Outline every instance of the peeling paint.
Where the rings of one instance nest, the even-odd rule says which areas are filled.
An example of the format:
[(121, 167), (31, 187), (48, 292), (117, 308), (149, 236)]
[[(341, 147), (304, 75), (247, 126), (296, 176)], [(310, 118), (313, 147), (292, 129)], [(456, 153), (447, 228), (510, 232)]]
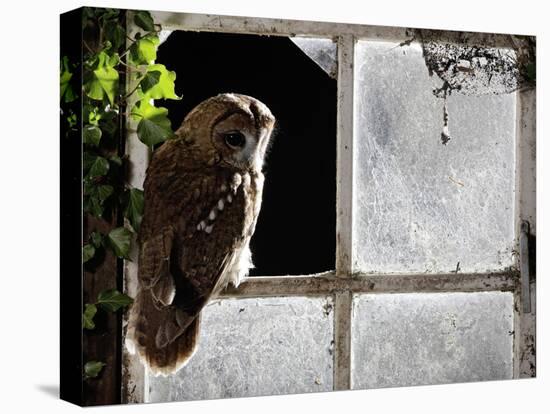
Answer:
[(455, 92), (466, 95), (480, 96), (481, 95), (510, 93), (516, 91), (520, 84), (519, 80), (520, 76), (515, 51), (510, 49), (483, 47), (445, 43), (434, 41), (422, 42), (424, 59), (430, 74), (436, 74), (446, 85), (447, 93)]

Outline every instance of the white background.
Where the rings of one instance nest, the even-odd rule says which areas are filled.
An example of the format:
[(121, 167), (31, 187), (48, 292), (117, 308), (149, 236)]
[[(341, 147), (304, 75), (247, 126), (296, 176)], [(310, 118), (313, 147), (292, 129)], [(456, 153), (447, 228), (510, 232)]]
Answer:
[[(57, 399), (59, 364), (58, 338), (59, 320), (59, 142), (58, 123), (59, 13), (81, 6), (79, 1), (35, 2), (20, 0), (7, 0), (0, 7), (0, 92), (1, 96), (0, 137), (2, 143), (0, 166), (0, 365), (0, 411), (6, 413), (24, 412), (69, 413), (80, 409)], [(548, 315), (547, 272), (549, 257), (544, 250), (548, 225), (548, 196), (540, 183), (548, 183), (548, 168), (543, 168), (548, 156), (547, 111), (545, 99), (548, 94), (548, 49), (550, 16), (542, 1), (482, 1), (458, 0), (454, 2), (432, 1), (323, 1), (273, 0), (269, 1), (213, 0), (173, 1), (163, 0), (88, 1), (88, 5), (297, 19), (458, 30), (536, 34), (538, 50), (538, 182), (538, 379), (451, 385), (227, 400), (100, 408), (104, 412), (154, 412), (179, 413), (183, 411), (276, 413), (311, 412), (381, 412), (466, 413), (470, 412), (513, 413), (538, 413), (549, 409), (550, 382), (548, 376)]]

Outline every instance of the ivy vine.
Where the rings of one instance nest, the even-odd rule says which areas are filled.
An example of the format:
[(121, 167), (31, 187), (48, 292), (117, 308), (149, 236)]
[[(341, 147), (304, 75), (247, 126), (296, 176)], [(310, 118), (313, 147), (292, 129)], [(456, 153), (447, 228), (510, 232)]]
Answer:
[[(174, 136), (167, 109), (156, 105), (156, 99), (181, 99), (175, 92), (175, 72), (168, 70), (163, 64), (155, 63), (161, 28), (147, 11), (128, 12), (127, 17), (139, 28), (133, 37), (128, 36), (124, 23), (124, 11), (100, 8), (83, 8), (84, 49), (82, 62), (70, 62), (66, 55), (60, 61), (60, 89), (61, 113), (68, 127), (68, 139), (74, 138), (78, 123), (82, 124), (83, 160), (83, 208), (85, 214), (101, 219), (110, 220), (119, 212), (123, 214), (125, 225), (112, 229), (107, 235), (96, 231), (90, 233), (82, 248), (82, 261), (85, 265), (102, 260), (105, 250), (110, 249), (117, 258), (128, 259), (134, 236), (139, 231), (143, 210), (143, 190), (131, 187), (126, 180), (126, 160), (123, 154), (124, 139), (121, 135), (127, 116), (131, 116), (137, 123), (137, 136), (144, 145), (153, 147)], [(99, 294), (96, 302), (85, 304), (83, 311), (83, 327), (87, 330), (95, 329), (94, 317), (98, 311), (115, 312), (131, 304), (133, 299), (116, 290), (106, 290)], [(85, 379), (97, 377), (106, 364), (98, 361), (88, 361), (85, 365), (83, 374)], [(82, 70), (82, 85), (75, 85), (73, 78), (76, 70)], [(129, 94), (122, 87), (124, 78), (134, 86)], [(82, 95), (82, 111), (71, 106)]]

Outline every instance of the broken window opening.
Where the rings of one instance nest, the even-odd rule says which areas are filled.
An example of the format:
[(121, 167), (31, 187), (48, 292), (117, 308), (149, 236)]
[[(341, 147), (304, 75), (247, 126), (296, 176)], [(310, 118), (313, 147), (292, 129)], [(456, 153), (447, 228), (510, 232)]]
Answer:
[(251, 270), (251, 276), (294, 275), (305, 275), (334, 270), (336, 236), (335, 231), (336, 178), (336, 82), (334, 78), (336, 63), (336, 46), (331, 39), (297, 39), (298, 49), (290, 38), (218, 33), (174, 31), (159, 48), (158, 60), (167, 63), (177, 73), (176, 88), (183, 96), (182, 101), (168, 101), (164, 104), (168, 109), (172, 124), (177, 128), (187, 113), (197, 104), (208, 97), (227, 92), (243, 93), (259, 99), (269, 107), (277, 119), (274, 141), (267, 156), (262, 208), (251, 246), (255, 268)]

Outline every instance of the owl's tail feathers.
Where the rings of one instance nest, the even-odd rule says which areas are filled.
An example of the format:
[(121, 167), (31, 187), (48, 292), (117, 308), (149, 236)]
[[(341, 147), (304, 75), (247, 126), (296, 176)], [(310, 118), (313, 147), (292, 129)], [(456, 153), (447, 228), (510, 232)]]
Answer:
[(186, 365), (197, 349), (200, 323), (200, 313), (197, 317), (182, 318), (182, 312), (173, 306), (160, 308), (154, 304), (150, 291), (140, 291), (137, 296), (132, 307), (129, 319), (125, 342), (126, 348), (130, 354), (137, 354), (143, 364), (148, 368), (150, 373), (155, 376), (167, 376), (173, 374)]

